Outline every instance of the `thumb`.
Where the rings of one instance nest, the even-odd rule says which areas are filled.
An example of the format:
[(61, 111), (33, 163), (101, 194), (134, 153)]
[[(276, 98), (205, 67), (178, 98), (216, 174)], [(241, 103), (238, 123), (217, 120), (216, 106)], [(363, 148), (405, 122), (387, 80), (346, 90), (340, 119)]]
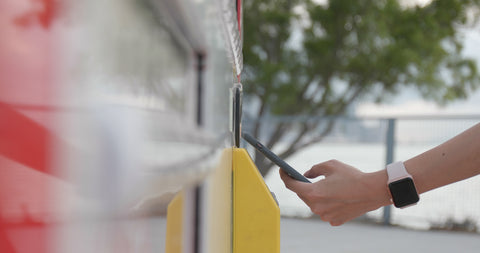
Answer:
[(329, 161), (321, 163), (314, 165), (311, 169), (304, 173), (304, 176), (308, 178), (315, 178), (319, 176), (327, 176), (331, 174), (335, 169), (335, 168), (339, 162), (335, 160), (329, 160)]
[(287, 188), (297, 193), (302, 193), (300, 192), (308, 191), (308, 187), (312, 185), (311, 184), (299, 181), (291, 177), (281, 169), (279, 170), (281, 179), (283, 180), (286, 187)]

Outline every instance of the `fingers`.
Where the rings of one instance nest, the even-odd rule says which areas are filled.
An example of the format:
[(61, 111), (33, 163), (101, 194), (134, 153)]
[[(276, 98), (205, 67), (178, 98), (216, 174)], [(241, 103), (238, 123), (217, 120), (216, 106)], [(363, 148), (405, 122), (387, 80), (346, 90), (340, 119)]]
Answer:
[(304, 173), (304, 176), (308, 178), (315, 178), (319, 176), (327, 176), (331, 174), (335, 168), (341, 162), (339, 162), (335, 160), (329, 160), (329, 161), (321, 163), (314, 165), (311, 169)]
[(323, 217), (321, 216), (320, 216), (322, 220), (329, 222), (332, 226), (339, 226), (360, 216), (370, 210), (368, 209), (364, 209), (363, 203), (353, 203), (355, 204), (351, 204), (344, 206), (341, 205), (337, 208), (333, 208), (324, 213)]
[(309, 183), (305, 183), (292, 178), (281, 169), (279, 170), (281, 179), (284, 181), (286, 187), (291, 190), (297, 193), (297, 194), (301, 194), (305, 192), (309, 191)]
[(368, 210), (364, 209), (363, 203), (350, 203), (350, 204), (339, 202), (329, 202), (325, 203), (316, 203), (311, 206), (311, 211), (315, 214), (319, 216), (321, 220), (328, 222), (333, 226), (339, 226), (351, 220), (360, 216)]

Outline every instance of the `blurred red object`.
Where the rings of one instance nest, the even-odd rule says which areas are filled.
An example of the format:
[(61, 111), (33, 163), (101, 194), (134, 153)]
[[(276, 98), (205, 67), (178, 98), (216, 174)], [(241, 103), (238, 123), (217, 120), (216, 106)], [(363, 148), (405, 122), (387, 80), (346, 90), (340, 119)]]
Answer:
[[(46, 209), (45, 205), (53, 201), (48, 193), (45, 181), (37, 180), (39, 174), (52, 174), (53, 170), (49, 161), (53, 156), (50, 146), (52, 133), (49, 132), (47, 125), (52, 124), (51, 115), (48, 111), (54, 98), (55, 82), (55, 67), (57, 56), (55, 50), (55, 37), (52, 31), (52, 27), (57, 10), (58, 1), (50, 0), (0, 0), (0, 178), (0, 252), (4, 253), (17, 252), (50, 252), (48, 243), (52, 241), (43, 218), (38, 216)], [(21, 171), (16, 168), (27, 168)]]

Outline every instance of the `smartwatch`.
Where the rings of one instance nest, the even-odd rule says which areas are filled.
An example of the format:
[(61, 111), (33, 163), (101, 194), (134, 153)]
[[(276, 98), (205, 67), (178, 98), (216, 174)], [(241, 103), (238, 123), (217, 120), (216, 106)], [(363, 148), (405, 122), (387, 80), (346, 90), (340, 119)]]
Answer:
[(386, 168), (388, 176), (388, 186), (391, 197), (395, 207), (400, 208), (405, 208), (416, 204), (419, 200), (419, 196), (416, 189), (412, 176), (408, 173), (403, 163), (404, 162), (397, 162), (386, 165)]

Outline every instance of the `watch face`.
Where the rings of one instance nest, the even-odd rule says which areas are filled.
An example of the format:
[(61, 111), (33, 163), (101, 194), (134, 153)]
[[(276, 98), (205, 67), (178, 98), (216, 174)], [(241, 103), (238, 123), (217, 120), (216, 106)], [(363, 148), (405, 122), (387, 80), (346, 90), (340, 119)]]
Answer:
[(410, 178), (404, 178), (393, 182), (389, 184), (389, 187), (395, 207), (399, 207), (399, 208), (414, 204), (419, 201), (419, 197), (414, 184), (413, 180)]

